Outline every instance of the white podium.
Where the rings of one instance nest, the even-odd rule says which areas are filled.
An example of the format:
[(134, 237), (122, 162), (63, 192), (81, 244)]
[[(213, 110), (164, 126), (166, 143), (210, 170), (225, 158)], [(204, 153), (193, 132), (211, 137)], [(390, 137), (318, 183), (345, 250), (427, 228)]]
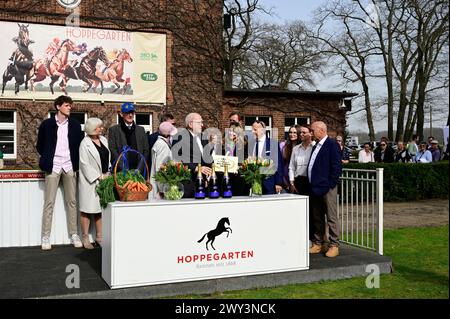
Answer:
[(186, 199), (175, 201), (117, 202), (110, 204), (103, 213), (102, 277), (112, 289), (118, 288), (241, 276), (301, 270), (309, 269), (308, 197), (290, 194), (280, 194), (255, 197), (236, 197), (229, 199), (206, 199), (202, 200)]

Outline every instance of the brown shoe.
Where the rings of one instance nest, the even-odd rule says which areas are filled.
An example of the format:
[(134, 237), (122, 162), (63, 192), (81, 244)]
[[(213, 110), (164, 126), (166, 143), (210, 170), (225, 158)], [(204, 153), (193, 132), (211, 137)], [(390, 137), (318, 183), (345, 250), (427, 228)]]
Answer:
[(94, 249), (94, 246), (90, 243), (89, 236), (90, 235), (83, 235), (82, 238), (82, 243), (85, 249)]
[(311, 254), (315, 254), (319, 253), (324, 252), (323, 249), (324, 249), (323, 245), (321, 245), (313, 243), (312, 247), (309, 249), (309, 253)]
[(339, 248), (336, 246), (330, 246), (326, 254), (326, 256), (331, 258), (335, 257), (339, 255)]

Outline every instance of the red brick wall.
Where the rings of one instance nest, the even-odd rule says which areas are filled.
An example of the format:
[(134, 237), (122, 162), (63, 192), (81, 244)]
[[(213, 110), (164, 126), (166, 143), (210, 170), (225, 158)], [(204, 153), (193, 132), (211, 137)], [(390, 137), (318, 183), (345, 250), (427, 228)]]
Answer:
[[(166, 105), (137, 105), (137, 112), (153, 112), (153, 128), (158, 127), (158, 116), (163, 112), (170, 112), (174, 114), (178, 123), (183, 123), (185, 115), (195, 111), (201, 113), (209, 126), (219, 126), (223, 95), (221, 59), (222, 13), (222, 1), (172, 0), (145, 0), (105, 1), (83, 0), (80, 6), (80, 24), (84, 27), (105, 28), (144, 32), (161, 32), (167, 35), (166, 65), (167, 69), (167, 94)], [(47, 117), (48, 111), (54, 109), (51, 101), (0, 100), (0, 109), (17, 110), (17, 163), (37, 164), (38, 155), (35, 149), (36, 133), (40, 122)], [(54, 1), (32, 0), (22, 1), (0, 1), (0, 20), (61, 25), (64, 25), (68, 12)], [(108, 104), (75, 102), (73, 112), (81, 111), (88, 112), (89, 116), (96, 116), (102, 118), (107, 128), (116, 121), (116, 111), (120, 103)]]

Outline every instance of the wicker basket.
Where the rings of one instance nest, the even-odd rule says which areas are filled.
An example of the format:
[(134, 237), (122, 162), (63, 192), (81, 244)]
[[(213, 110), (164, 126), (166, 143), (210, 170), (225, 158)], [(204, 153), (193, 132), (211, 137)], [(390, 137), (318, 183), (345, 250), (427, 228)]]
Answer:
[[(147, 164), (144, 158), (144, 162), (147, 170), (147, 178), (146, 185), (149, 189), (146, 191), (132, 191), (125, 187), (120, 186), (117, 181), (117, 166), (120, 160), (123, 155), (123, 151), (119, 156), (115, 164), (114, 169), (114, 175), (115, 187), (119, 196), (120, 201), (147, 201), (149, 192), (152, 190), (152, 186), (149, 181), (149, 172)], [(143, 158), (143, 155), (138, 152), (137, 153)]]

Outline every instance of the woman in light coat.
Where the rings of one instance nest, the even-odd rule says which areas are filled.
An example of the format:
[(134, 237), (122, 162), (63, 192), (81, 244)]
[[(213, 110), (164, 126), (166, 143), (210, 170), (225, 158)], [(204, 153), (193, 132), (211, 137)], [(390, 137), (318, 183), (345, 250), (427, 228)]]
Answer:
[(102, 233), (101, 212), (100, 200), (96, 191), (96, 187), (100, 181), (109, 175), (110, 163), (110, 152), (108, 148), (108, 142), (106, 138), (101, 135), (103, 130), (103, 122), (98, 118), (89, 118), (85, 124), (85, 131), (87, 135), (82, 141), (79, 148), (80, 160), (80, 165), (78, 186), (79, 198), (80, 220), (82, 232), (82, 240), (83, 246), (87, 249), (92, 249), (94, 248), (89, 239), (89, 228), (91, 215), (94, 215), (96, 231), (96, 243), (101, 246)]
[[(153, 199), (160, 199), (159, 192), (163, 191), (157, 184), (154, 177), (159, 170), (162, 164), (172, 159), (171, 146), (171, 137), (177, 133), (177, 129), (168, 121), (160, 124), (158, 131), (159, 135), (157, 140), (154, 145), (150, 151), (152, 160), (150, 176), (150, 181), (153, 187), (148, 198)], [(162, 185), (159, 186), (162, 187)]]

